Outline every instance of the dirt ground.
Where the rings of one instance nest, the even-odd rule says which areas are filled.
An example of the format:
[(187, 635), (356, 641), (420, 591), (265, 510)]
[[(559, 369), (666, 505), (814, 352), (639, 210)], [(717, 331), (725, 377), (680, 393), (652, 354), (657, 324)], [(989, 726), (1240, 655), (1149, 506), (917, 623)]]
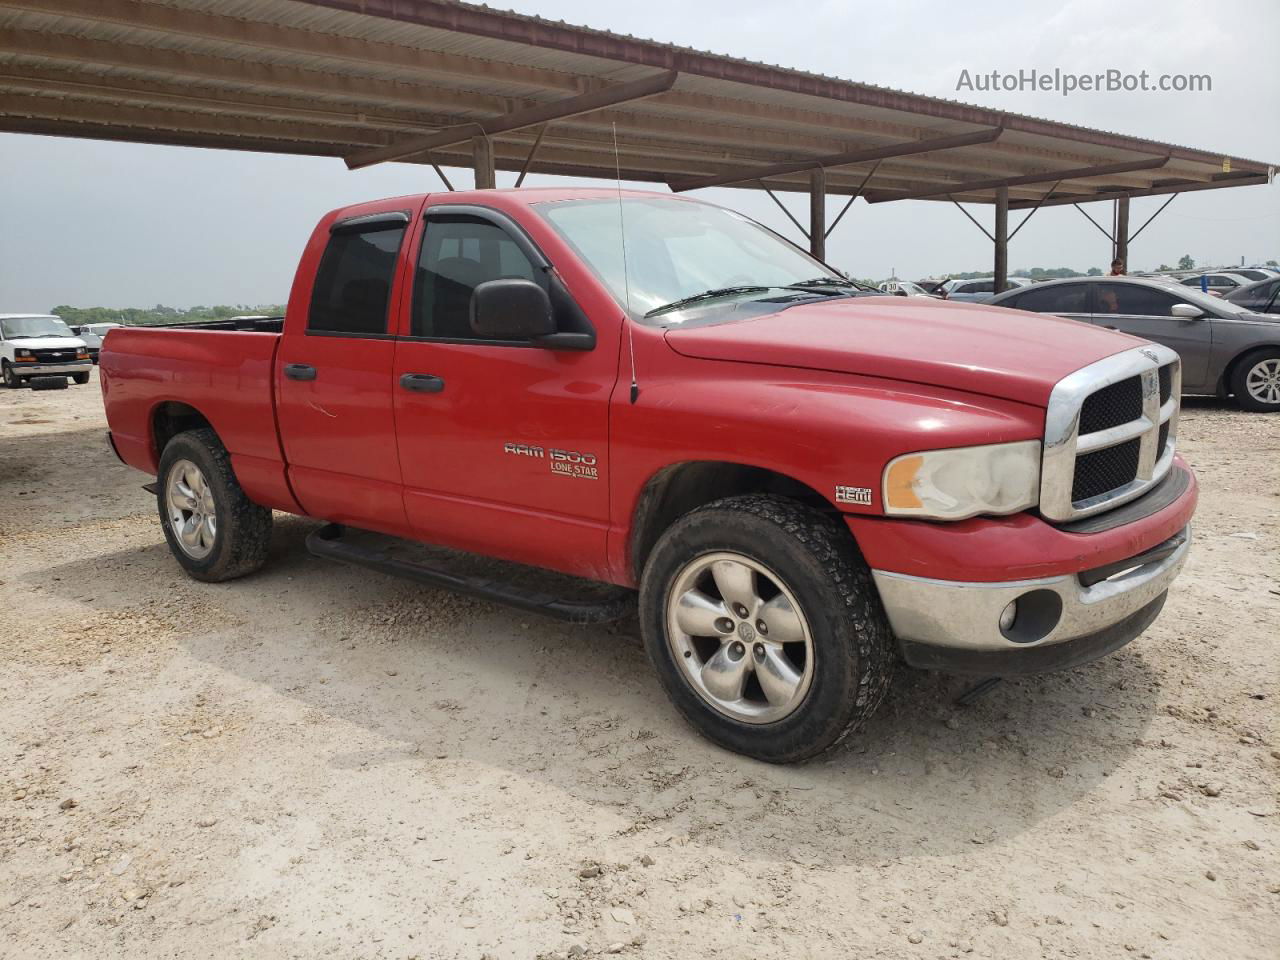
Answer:
[(774, 768), (715, 749), (683, 725), (651, 674), (633, 622), (614, 629), (573, 627), (311, 558), (302, 545), (312, 522), (278, 516), (271, 561), (262, 573), (224, 586), (189, 582), (168, 555), (143, 477), (111, 457), (96, 383), (59, 392), (0, 391), (0, 957), (539, 958), (605, 954), (648, 958), (1275, 957), (1280, 920), (1280, 812), (1277, 808), (1280, 599), (1280, 418), (1246, 414), (1218, 401), (1188, 401), (1179, 444), (1203, 483), (1192, 555), (1159, 622), (1120, 654), (1065, 674), (1005, 683), (968, 708), (953, 705), (961, 680), (902, 671), (885, 711), (834, 754), (802, 767)]

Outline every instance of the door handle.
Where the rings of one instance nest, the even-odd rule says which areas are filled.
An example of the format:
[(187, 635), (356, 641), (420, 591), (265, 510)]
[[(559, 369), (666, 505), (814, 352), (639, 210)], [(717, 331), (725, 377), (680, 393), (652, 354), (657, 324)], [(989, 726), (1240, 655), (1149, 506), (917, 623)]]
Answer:
[(285, 377), (293, 380), (302, 381), (310, 381), (315, 380), (317, 376), (317, 372), (315, 367), (307, 364), (293, 363), (284, 364), (283, 370)]
[(418, 373), (405, 373), (400, 378), (400, 384), (403, 388), (411, 391), (429, 393), (438, 393), (443, 391), (445, 384), (443, 379), (434, 375)]

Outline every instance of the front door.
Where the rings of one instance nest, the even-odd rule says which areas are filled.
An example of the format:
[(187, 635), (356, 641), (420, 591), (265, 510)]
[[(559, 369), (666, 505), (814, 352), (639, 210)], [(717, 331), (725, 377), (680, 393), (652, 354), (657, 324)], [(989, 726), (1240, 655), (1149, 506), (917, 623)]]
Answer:
[(506, 215), (480, 207), (450, 205), (428, 210), (417, 244), (409, 333), (397, 345), (394, 368), (396, 424), (408, 519), (421, 539), (572, 573), (602, 577), (608, 511), (608, 400), (617, 376), (617, 349), (553, 350), (533, 343), (486, 340), (473, 332), (470, 322), (471, 293), (482, 281), (522, 277), (540, 284), (550, 293), (559, 329), (581, 330), (587, 322), (530, 238)]
[(1094, 311), (1093, 322), (1097, 325), (1119, 330), (1169, 347), (1177, 352), (1181, 360), (1183, 390), (1194, 390), (1205, 386), (1211, 353), (1213, 317), (1206, 311), (1201, 318), (1188, 319), (1171, 316), (1174, 304), (1189, 302), (1176, 294), (1139, 283), (1095, 281)]
[[(392, 384), (395, 343), (391, 321), (399, 287), (397, 280), (398, 254), (406, 233), (409, 212), (393, 210), (334, 223), (320, 255), (311, 292), (295, 291), (277, 359), (278, 418), (291, 484), (301, 505), (313, 516), (390, 533), (404, 533), (406, 526), (395, 437)], [(305, 331), (291, 326), (305, 322)]]

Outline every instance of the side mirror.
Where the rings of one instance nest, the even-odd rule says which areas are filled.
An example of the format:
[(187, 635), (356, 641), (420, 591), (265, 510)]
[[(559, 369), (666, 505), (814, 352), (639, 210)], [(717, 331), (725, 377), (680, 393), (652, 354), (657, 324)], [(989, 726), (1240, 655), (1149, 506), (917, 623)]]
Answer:
[(532, 281), (512, 278), (487, 281), (475, 286), (470, 303), (470, 324), (474, 334), (487, 339), (512, 340), (533, 339), (555, 333), (555, 327), (550, 300), (546, 291)]
[(1187, 303), (1177, 303), (1172, 306), (1171, 311), (1171, 316), (1175, 318), (1184, 319), (1196, 319), (1204, 317), (1204, 311), (1195, 305)]

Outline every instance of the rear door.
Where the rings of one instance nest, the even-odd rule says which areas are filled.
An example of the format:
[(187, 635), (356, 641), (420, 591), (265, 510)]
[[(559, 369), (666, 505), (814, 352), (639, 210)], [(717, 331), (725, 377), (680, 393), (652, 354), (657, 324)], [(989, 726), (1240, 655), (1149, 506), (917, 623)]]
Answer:
[(323, 249), (309, 249), (298, 275), (313, 277), (312, 287), (292, 292), (286, 329), (278, 353), (278, 419), (291, 482), (300, 504), (312, 515), (365, 528), (403, 534), (406, 528), (393, 411), (392, 373), (395, 351), (394, 328), (391, 321), (401, 284), (398, 255), (411, 217), (410, 210), (391, 210), (334, 222), (327, 235), (312, 240)]
[(486, 340), (471, 331), (470, 294), (483, 281), (513, 277), (531, 280), (549, 290), (559, 330), (590, 330), (590, 325), (531, 238), (507, 215), (484, 207), (447, 204), (428, 207), (414, 256), (414, 281), (409, 332), (397, 345), (394, 370), (396, 423), (408, 519), (420, 538), (473, 551), (580, 574), (602, 570), (608, 514), (608, 401), (617, 377), (617, 344), (602, 340), (593, 350), (551, 350), (533, 343)]
[(1023, 293), (1002, 301), (1000, 305), (1033, 312), (1053, 314), (1062, 317), (1087, 322), (1091, 321), (1091, 291), (1089, 283), (1076, 283), (1033, 286)]
[[(1206, 310), (1198, 319), (1172, 317), (1171, 308), (1178, 303), (1190, 303), (1176, 293), (1137, 283), (1095, 281), (1094, 320), (1095, 324), (1129, 333), (1167, 346), (1179, 353), (1182, 363), (1182, 380), (1185, 389), (1201, 386), (1206, 382), (1212, 350), (1213, 318)], [(1203, 311), (1203, 306), (1192, 304)]]

